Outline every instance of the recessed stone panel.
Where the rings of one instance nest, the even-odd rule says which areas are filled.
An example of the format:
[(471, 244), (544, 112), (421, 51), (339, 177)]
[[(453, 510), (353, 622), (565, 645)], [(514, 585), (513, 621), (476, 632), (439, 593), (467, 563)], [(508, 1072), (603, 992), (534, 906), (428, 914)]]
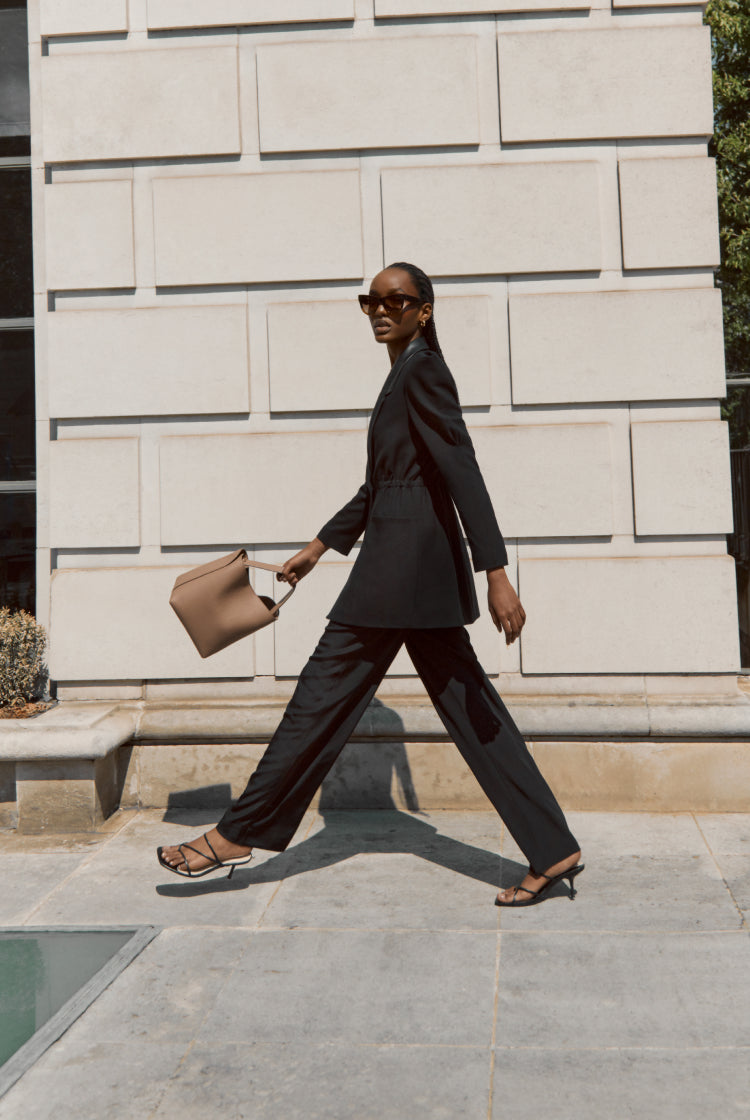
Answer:
[(654, 136), (710, 136), (713, 130), (710, 40), (710, 28), (689, 26), (649, 27), (590, 30), (501, 32), (498, 37), (501, 129), (503, 142)]
[(43, 36), (53, 36), (111, 32), (125, 32), (128, 28), (127, 0), (40, 0), (39, 11), (40, 31)]
[(42, 60), (43, 95), (44, 155), (46, 162), (97, 160), (240, 153), (237, 63), (237, 49), (226, 47), (202, 47), (190, 49), (108, 51), (104, 53), (58, 54)]
[(354, 19), (354, 0), (318, 0), (313, 4), (308, 0), (203, 0), (148, 0), (148, 26), (150, 30), (177, 28), (196, 28), (218, 26), (238, 26), (262, 24), (279, 24), (297, 22), (350, 21)]
[(156, 274), (157, 285), (222, 284), (252, 282), (287, 282), (318, 279), (351, 279), (363, 276), (359, 173), (354, 171), (268, 172), (254, 174), (155, 179), (153, 183)]
[[(261, 151), (267, 152), (477, 144), (479, 140), (476, 44), (472, 36), (351, 40), (262, 46), (258, 48), (258, 90)], [(421, 105), (430, 107), (425, 113), (418, 110)]]
[[(619, 673), (703, 673), (736, 672), (739, 666), (735, 567), (733, 557), (721, 556), (626, 557), (519, 558), (520, 595), (529, 617), (520, 640), (523, 672), (532, 674)], [(710, 625), (699, 625), (701, 619), (710, 619)]]
[(598, 167), (591, 161), (560, 161), (386, 169), (382, 174), (385, 259), (416, 260), (429, 275), (499, 274), (513, 272), (565, 271), (598, 269), (601, 264)]
[(139, 567), (87, 569), (63, 569), (53, 572), (51, 590), (51, 626), (50, 671), (53, 678), (67, 681), (233, 677), (248, 677), (254, 674), (254, 644), (252, 635), (205, 660), (200, 657), (168, 602), (175, 579), (192, 565), (178, 567)]
[[(274, 303), (268, 309), (271, 410), (283, 412), (372, 409), (389, 367), (386, 348), (375, 342), (369, 323), (353, 296), (347, 300)], [(441, 346), (456, 380), (462, 405), (489, 405), (491, 401), (491, 378), (489, 336), (489, 300), (482, 296), (441, 296), (439, 303), (439, 333)], [(336, 360), (331, 360), (331, 338), (336, 338)]]
[(54, 440), (49, 447), (49, 529), (50, 545), (54, 548), (110, 548), (131, 547), (140, 545), (139, 468), (139, 440), (132, 438)]
[(384, 0), (375, 0), (375, 14), (377, 18), (412, 16), (484, 14), (516, 12), (597, 8), (602, 6), (602, 0), (593, 0), (589, 3), (584, 0), (464, 0)]
[(132, 180), (123, 179), (100, 181), (78, 181), (47, 185), (44, 189), (45, 218), (46, 286), (52, 290), (97, 288), (132, 288), (135, 284), (132, 190)]
[(610, 436), (608, 424), (586, 424), (517, 425), (512, 427), (472, 428), (470, 432), (478, 458), (503, 534), (510, 537), (606, 536), (612, 533), (612, 477)]
[(313, 538), (331, 516), (353, 496), (365, 479), (366, 431), (343, 431), (228, 434), (205, 436), (169, 436), (161, 440), (161, 541), (163, 545), (198, 544), (239, 541), (243, 543), (306, 542)]
[(718, 421), (635, 422), (630, 426), (633, 463), (633, 480), (636, 532), (640, 535), (678, 535), (731, 533), (733, 528), (732, 494), (730, 468), (728, 424)]
[(54, 417), (173, 415), (247, 412), (249, 407), (246, 305), (164, 307), (144, 309), (82, 310), (56, 312), (47, 316), (49, 347), (50, 413)]
[(624, 268), (630, 269), (712, 266), (720, 264), (718, 212), (715, 160), (703, 157), (678, 157), (661, 159), (630, 159), (619, 161), (619, 173)]
[(512, 391), (514, 404), (527, 404), (723, 397), (725, 388), (721, 295), (719, 289), (675, 289), (634, 291), (539, 293), (509, 296)]

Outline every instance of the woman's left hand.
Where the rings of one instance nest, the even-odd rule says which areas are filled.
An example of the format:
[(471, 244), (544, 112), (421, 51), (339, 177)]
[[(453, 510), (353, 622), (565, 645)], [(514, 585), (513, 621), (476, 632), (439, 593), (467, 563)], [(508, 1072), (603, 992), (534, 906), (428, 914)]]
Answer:
[(506, 645), (512, 644), (519, 636), (526, 619), (525, 611), (515, 590), (509, 580), (504, 568), (498, 568), (487, 571), (488, 587), (488, 604), (491, 616), (498, 631), (505, 633)]

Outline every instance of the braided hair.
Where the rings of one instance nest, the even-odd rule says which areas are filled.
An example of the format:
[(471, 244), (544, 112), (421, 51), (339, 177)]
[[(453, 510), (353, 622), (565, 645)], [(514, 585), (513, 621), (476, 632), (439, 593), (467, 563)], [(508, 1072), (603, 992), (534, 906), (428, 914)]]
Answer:
[(414, 282), (420, 300), (431, 304), (433, 311), (429, 319), (424, 326), (422, 334), (430, 349), (435, 352), (442, 358), (443, 354), (437, 338), (434, 313), (434, 292), (432, 283), (427, 275), (415, 265), (405, 262), (397, 262), (388, 266), (389, 269), (399, 269), (407, 272)]

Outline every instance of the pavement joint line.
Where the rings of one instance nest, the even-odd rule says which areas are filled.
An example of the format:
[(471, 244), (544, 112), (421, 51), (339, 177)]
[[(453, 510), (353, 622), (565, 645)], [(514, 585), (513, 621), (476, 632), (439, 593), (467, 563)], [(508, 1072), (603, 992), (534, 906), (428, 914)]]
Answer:
[[(280, 878), (273, 892), (263, 907), (254, 928), (259, 930), (265, 926), (262, 925), (270, 907), (286, 881), (286, 878)], [(315, 823), (316, 817), (312, 814), (307, 828), (299, 843), (302, 843), (308, 839)], [(293, 847), (297, 847), (296, 843)]]
[(115, 838), (128, 827), (130, 821), (125, 821), (122, 827), (112, 834), (103, 837), (101, 845), (93, 846), (72, 871), (59, 882), (33, 907), (20, 924), (26, 925), (30, 923), (34, 916), (55, 894), (69, 883), (71, 879), (75, 876), (93, 859), (111, 843)]
[(487, 1120), (492, 1120), (494, 1088), (495, 1047), (497, 1036), (497, 1023), (499, 1003), (499, 985), (501, 942), (501, 932), (499, 926), (499, 914), (498, 917), (498, 927), (496, 935), (495, 969), (494, 982), (492, 1028), (490, 1045), (491, 1047), (489, 1076)]
[(159, 1098), (154, 1107), (149, 1113), (148, 1120), (154, 1120), (158, 1113), (165, 1096), (169, 1089), (171, 1083), (176, 1079), (178, 1074), (181, 1070), (186, 1059), (196, 1044), (197, 1040), (195, 1037), (188, 1041), (184, 1052), (172, 1073), (164, 1082)]
[(710, 843), (703, 830), (698, 818), (698, 814), (694, 813), (692, 814), (699, 832), (715, 865), (720, 876), (731, 899), (738, 912), (742, 928), (748, 929), (748, 915), (744, 912), (737, 899), (723, 872), (716, 855), (711, 847)]

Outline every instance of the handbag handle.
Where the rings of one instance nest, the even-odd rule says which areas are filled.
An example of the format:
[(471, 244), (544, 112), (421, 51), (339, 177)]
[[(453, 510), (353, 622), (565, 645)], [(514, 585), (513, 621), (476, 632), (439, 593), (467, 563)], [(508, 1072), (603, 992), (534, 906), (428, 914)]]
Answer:
[[(243, 559), (243, 563), (245, 567), (253, 567), (277, 573), (282, 572), (282, 567), (280, 566), (258, 561), (251, 560), (245, 555)], [(296, 588), (292, 586), (285, 596), (275, 604), (274, 610), (278, 611), (285, 602), (290, 598)]]

